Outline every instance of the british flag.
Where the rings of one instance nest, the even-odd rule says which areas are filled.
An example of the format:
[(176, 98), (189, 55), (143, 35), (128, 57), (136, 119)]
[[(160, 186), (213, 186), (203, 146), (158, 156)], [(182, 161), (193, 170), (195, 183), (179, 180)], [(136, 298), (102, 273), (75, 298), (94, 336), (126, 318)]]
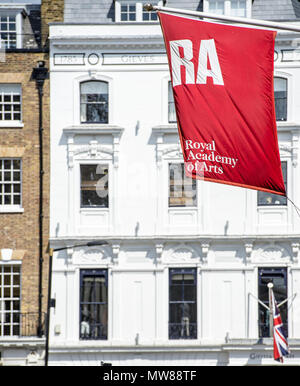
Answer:
[(272, 300), (273, 320), (273, 355), (275, 360), (281, 362), (282, 364), (283, 360), (283, 357), (289, 355), (290, 352), (286, 336), (285, 335), (283, 329), (283, 325), (281, 317), (275, 298), (273, 291), (271, 291)]

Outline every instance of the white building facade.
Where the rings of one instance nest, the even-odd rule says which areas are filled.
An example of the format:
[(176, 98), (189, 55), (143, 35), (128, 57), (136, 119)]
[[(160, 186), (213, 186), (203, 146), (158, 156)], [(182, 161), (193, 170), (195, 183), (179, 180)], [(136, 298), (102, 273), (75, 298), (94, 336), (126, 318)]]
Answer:
[[(92, 18), (90, 22), (72, 20), (72, 1), (66, 2), (64, 23), (50, 24), (51, 116), (51, 190), (50, 215), (51, 227), (50, 244), (52, 248), (70, 247), (54, 254), (51, 297), (56, 299), (56, 306), (51, 309), (49, 365), (99, 365), (101, 361), (119, 365), (173, 365), (177, 366), (274, 364), (268, 314), (257, 302), (258, 297), (267, 305), (267, 282), (273, 281), (276, 296), (279, 301), (288, 300), (281, 308), (292, 354), (285, 360), (285, 364), (300, 364), (300, 219), (290, 202), (281, 197), (241, 188), (206, 182), (186, 180), (182, 172), (183, 159), (178, 137), (172, 94), (169, 89), (170, 75), (160, 26), (154, 14), (143, 14), (142, 3), (118, 0), (108, 12), (115, 13), (112, 21), (96, 23)], [(289, 198), (300, 207), (300, 166), (299, 162), (300, 106), (299, 90), (300, 74), (299, 34), (286, 32), (277, 34), (275, 56), (275, 94), (280, 156)], [(225, 1), (223, 11), (216, 2), (205, 1), (201, 6), (225, 13), (238, 7), (237, 15), (255, 17), (253, 2)], [(79, 246), (95, 240), (104, 240), (109, 244), (102, 246)], [(169, 1), (166, 5), (186, 7), (183, 3)], [(198, 10), (196, 2), (189, 2), (189, 9)]]

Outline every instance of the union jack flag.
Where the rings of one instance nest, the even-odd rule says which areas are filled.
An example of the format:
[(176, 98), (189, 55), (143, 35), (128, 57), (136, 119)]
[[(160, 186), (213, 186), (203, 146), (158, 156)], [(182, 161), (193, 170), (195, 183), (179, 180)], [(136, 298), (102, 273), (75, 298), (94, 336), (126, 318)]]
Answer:
[(283, 363), (283, 357), (289, 355), (290, 352), (286, 336), (285, 335), (283, 329), (283, 325), (281, 317), (275, 298), (273, 291), (271, 291), (273, 316), (273, 355), (275, 360), (280, 362)]

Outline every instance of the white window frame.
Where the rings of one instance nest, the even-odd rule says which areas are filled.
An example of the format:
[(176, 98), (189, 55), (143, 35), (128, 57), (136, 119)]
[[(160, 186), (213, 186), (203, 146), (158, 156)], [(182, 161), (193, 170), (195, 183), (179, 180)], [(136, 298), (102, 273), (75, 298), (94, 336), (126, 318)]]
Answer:
[[(104, 75), (99, 76), (96, 74), (92, 76), (83, 75), (75, 79), (73, 85), (74, 85), (73, 92), (73, 121), (74, 125), (79, 125), (83, 127), (96, 126), (105, 126), (110, 124), (114, 121), (113, 104), (113, 89), (112, 78)], [(108, 123), (81, 123), (81, 84), (89, 81), (102, 81), (108, 83)]]
[[(0, 275), (4, 277), (4, 267), (10, 267), (11, 269), (10, 276), (14, 276), (19, 275), (19, 284), (17, 285), (12, 284), (9, 288), (10, 288), (10, 297), (0, 297), (0, 337), (4, 337), (21, 336), (21, 327), (22, 329), (21, 323), (22, 321), (19, 315), (19, 323), (15, 322), (15, 324), (12, 320), (7, 324), (10, 328), (10, 334), (4, 335), (3, 312), (2, 314), (3, 308), (3, 302), (8, 301), (12, 302), (15, 301), (19, 301), (20, 306), (18, 311), (11, 309), (10, 313), (11, 315), (15, 313), (20, 315), (21, 311), (21, 294), (22, 286), (21, 288), (22, 276), (22, 268), (20, 263), (16, 262), (10, 262), (9, 264), (5, 263), (0, 263)], [(19, 288), (19, 297), (15, 298), (13, 292), (13, 288)], [(18, 326), (19, 330), (19, 334), (13, 334), (13, 325)], [(2, 295), (4, 293), (4, 281), (3, 279), (0, 287)], [(20, 267), (19, 273), (13, 273), (13, 267)]]
[[(22, 158), (17, 158), (19, 157), (14, 158), (10, 157), (0, 157), (0, 160), (11, 160), (9, 161), (15, 160), (19, 160), (20, 162), (20, 181), (18, 181), (18, 184), (20, 184), (20, 204), (10, 204), (6, 205), (4, 204), (0, 204), (0, 213), (22, 213), (25, 211), (22, 207), (22, 188), (23, 182), (22, 184), (23, 175), (23, 171), (22, 173), (23, 167), (23, 162)], [(11, 185), (15, 184), (12, 180)]]
[(13, 5), (14, 4), (8, 5), (9, 4), (5, 5), (1, 5), (0, 12), (0, 17), (7, 16), (15, 16), (16, 18), (16, 49), (21, 49), (22, 47), (22, 33), (23, 21), (23, 17), (22, 13), (25, 12), (26, 15), (27, 11), (26, 8), (23, 4), (18, 6), (17, 4)]
[[(22, 101), (22, 85), (18, 83), (0, 83), (0, 97), (2, 94), (2, 101), (0, 101), (0, 105), (2, 106), (2, 104), (5, 105), (3, 97), (10, 94), (12, 97), (15, 93), (20, 95), (20, 102), (17, 104), (20, 104), (20, 120), (4, 120), (6, 119), (0, 120), (0, 127), (24, 127), (23, 122)], [(11, 91), (9, 92), (1, 92), (1, 87), (7, 88), (11, 87)], [(18, 93), (13, 90), (17, 85), (19, 89), (19, 93)], [(12, 102), (8, 104), (14, 105), (14, 103)], [(3, 113), (5, 113), (4, 111), (3, 109)]]
[[(227, 16), (232, 16), (231, 13), (231, 0), (223, 0), (224, 4), (224, 15)], [(246, 0), (246, 13), (245, 17), (247, 18), (251, 18), (252, 6), (252, 0)], [(203, 3), (203, 11), (209, 13), (209, 4), (210, 0), (204, 0)]]
[[(79, 162), (79, 171), (80, 177), (79, 175), (80, 181), (80, 191), (79, 196), (80, 194), (79, 201), (80, 211), (84, 212), (85, 211), (109, 211), (110, 207), (110, 182), (111, 184), (110, 177), (110, 164), (109, 162), (105, 163), (105, 161), (100, 161), (96, 162), (92, 159), (91, 158), (90, 162), (84, 161), (86, 162)], [(107, 167), (108, 173), (107, 171), (108, 181), (108, 191), (107, 189), (108, 199), (107, 206), (102, 206), (96, 205), (86, 206), (82, 205), (81, 195), (82, 187), (82, 183), (81, 166), (92, 166), (90, 165), (96, 166), (96, 171), (98, 167), (103, 167), (101, 168)]]
[[(150, 20), (147, 21), (143, 20), (143, 7), (147, 2), (146, 0), (142, 1), (130, 0), (116, 0), (115, 3), (115, 22), (126, 23), (134, 23), (138, 22), (143, 23), (158, 22), (158, 18), (156, 21)], [(126, 4), (131, 5), (135, 5), (136, 7), (136, 18), (133, 22), (132, 20), (124, 21), (121, 20), (121, 5), (125, 5)], [(163, 6), (163, 1), (159, 0), (157, 3), (158, 6)]]
[(276, 121), (278, 127), (279, 126), (284, 125), (294, 121), (293, 100), (293, 92), (292, 94), (293, 87), (292, 89), (293, 82), (293, 78), (292, 74), (282, 71), (278, 69), (274, 69), (274, 78), (282, 78), (286, 80), (287, 82), (287, 117), (286, 121)]

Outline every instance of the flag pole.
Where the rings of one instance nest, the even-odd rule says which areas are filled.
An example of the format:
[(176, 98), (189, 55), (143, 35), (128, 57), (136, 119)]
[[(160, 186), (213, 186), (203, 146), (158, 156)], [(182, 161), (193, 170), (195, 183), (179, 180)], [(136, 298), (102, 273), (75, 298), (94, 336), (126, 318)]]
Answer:
[(198, 11), (186, 10), (179, 9), (166, 7), (156, 6), (149, 4), (145, 4), (144, 7), (145, 10), (150, 12), (153, 11), (160, 11), (170, 13), (180, 14), (211, 19), (250, 25), (275, 29), (296, 32), (300, 32), (300, 26), (285, 24), (287, 23), (279, 23), (263, 20), (259, 20), (255, 19), (245, 18), (230, 16), (226, 16), (203, 12)]
[(273, 283), (268, 283), (269, 299), (269, 319), (270, 333), (270, 337), (274, 338), (273, 337), (274, 335), (273, 326), (273, 312), (272, 295)]

